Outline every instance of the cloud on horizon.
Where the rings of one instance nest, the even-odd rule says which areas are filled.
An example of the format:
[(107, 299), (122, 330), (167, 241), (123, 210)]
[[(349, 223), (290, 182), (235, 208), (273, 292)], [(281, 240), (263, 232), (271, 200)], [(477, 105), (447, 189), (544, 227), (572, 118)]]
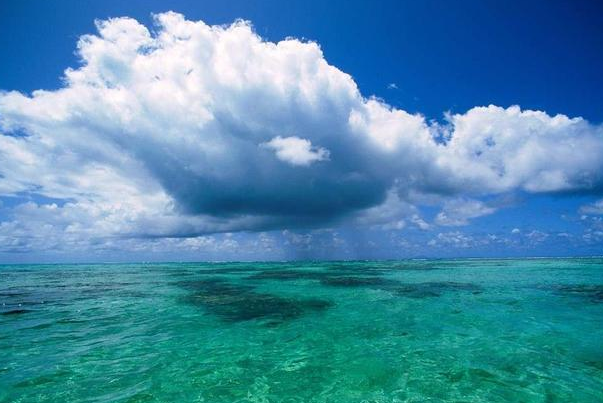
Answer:
[[(362, 95), (352, 77), (327, 62), (318, 44), (290, 38), (276, 43), (264, 41), (245, 20), (226, 26), (210, 26), (169, 11), (155, 16), (154, 32), (129, 17), (97, 21), (98, 34), (81, 36), (76, 49), (82, 64), (66, 70), (62, 88), (52, 91), (38, 90), (29, 95), (13, 91), (0, 93), (0, 196), (12, 198), (31, 193), (63, 201), (55, 204), (24, 203), (12, 208), (10, 218), (0, 223), (0, 238), (19, 247), (43, 248), (32, 240), (31, 234), (43, 228), (45, 238), (69, 238), (74, 243), (105, 243), (114, 238), (182, 238), (227, 232), (329, 227), (343, 221), (398, 230), (409, 225), (425, 230), (431, 228), (415, 208), (426, 200), (442, 207), (435, 224), (456, 227), (497, 210), (478, 199), (513, 192), (602, 194), (603, 185), (603, 128), (581, 118), (493, 105), (473, 108), (462, 114), (446, 114), (444, 123), (429, 122), (423, 116), (392, 107), (379, 99)], [(468, 245), (470, 241), (455, 231), (439, 236), (434, 242)]]

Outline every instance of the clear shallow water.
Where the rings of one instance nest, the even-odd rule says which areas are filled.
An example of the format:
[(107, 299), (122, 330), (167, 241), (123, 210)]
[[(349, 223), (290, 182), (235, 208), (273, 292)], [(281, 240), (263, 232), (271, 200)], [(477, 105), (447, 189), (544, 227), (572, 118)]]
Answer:
[(599, 402), (603, 401), (603, 259), (526, 259), (522, 260), (479, 260), (372, 262), (60, 265), (0, 266), (0, 402)]

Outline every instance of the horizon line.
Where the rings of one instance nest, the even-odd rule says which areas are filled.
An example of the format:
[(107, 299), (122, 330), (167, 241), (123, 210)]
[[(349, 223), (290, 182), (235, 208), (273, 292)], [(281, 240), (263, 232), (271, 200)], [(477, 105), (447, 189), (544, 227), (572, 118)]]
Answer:
[(191, 260), (173, 261), (175, 260), (139, 261), (128, 261), (70, 262), (44, 262), (22, 263), (6, 263), (0, 262), (0, 266), (42, 265), (86, 265), (121, 264), (140, 264), (144, 265), (163, 264), (216, 264), (239, 263), (311, 263), (348, 262), (388, 262), (405, 261), (454, 260), (542, 260), (549, 259), (553, 260), (572, 259), (602, 259), (603, 255), (578, 255), (574, 256), (523, 256), (491, 257), (459, 257), (417, 258), (381, 259), (300, 259), (280, 260), (276, 259), (272, 260)]

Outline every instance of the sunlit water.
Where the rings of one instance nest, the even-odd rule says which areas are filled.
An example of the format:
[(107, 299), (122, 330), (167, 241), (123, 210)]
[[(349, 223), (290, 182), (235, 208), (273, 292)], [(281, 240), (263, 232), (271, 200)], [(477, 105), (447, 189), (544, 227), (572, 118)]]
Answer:
[(522, 260), (479, 260), (372, 262), (136, 264), (0, 266), (0, 402), (598, 402), (603, 401), (603, 259), (526, 259)]

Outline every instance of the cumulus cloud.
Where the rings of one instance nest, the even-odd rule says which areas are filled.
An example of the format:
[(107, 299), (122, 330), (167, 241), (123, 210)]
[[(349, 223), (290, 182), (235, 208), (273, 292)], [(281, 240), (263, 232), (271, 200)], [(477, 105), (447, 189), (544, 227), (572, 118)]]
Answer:
[(603, 199), (602, 199), (600, 200), (599, 200), (594, 203), (582, 206), (579, 210), (581, 214), (602, 215), (603, 215)]
[(417, 214), (413, 214), (410, 218), (410, 221), (418, 228), (425, 231), (430, 229), (431, 225), (428, 223)]
[(369, 208), (357, 214), (355, 218), (352, 222), (357, 225), (369, 227), (374, 229), (391, 230), (399, 230), (406, 226), (405, 218), (414, 217), (420, 218), (417, 212), (418, 210), (416, 206), (407, 200), (403, 200), (395, 189), (391, 189), (387, 194), (384, 202), (374, 207)]
[[(192, 237), (217, 232), (324, 226), (345, 218), (367, 222), (376, 217), (380, 224), (401, 228), (408, 222), (426, 230), (431, 227), (408, 205), (409, 195), (430, 194), (467, 200), (521, 189), (527, 192), (601, 192), (603, 181), (603, 129), (580, 118), (495, 106), (477, 107), (461, 114), (447, 115), (445, 124), (429, 123), (423, 116), (396, 109), (377, 99), (363, 96), (351, 76), (328, 63), (317, 43), (288, 39), (275, 43), (262, 40), (247, 22), (239, 21), (227, 26), (213, 26), (170, 12), (156, 15), (153, 31), (131, 18), (116, 18), (97, 22), (98, 34), (82, 36), (76, 45), (81, 65), (66, 70), (62, 89), (37, 91), (29, 95), (13, 91), (0, 93), (0, 197), (32, 193), (65, 201), (60, 206), (25, 206), (1, 224), (6, 228), (19, 227), (24, 239), (34, 222), (51, 224), (56, 230), (80, 231), (81, 237)], [(443, 225), (462, 225), (471, 218), (491, 213), (491, 208), (477, 202), (447, 203), (436, 221)], [(393, 196), (399, 200), (400, 210), (391, 211)]]
[(570, 118), (564, 115), (551, 116), (541, 111), (522, 111), (517, 105), (506, 109), (494, 106), (473, 108), (466, 113), (449, 116), (448, 121), (450, 125), (446, 152), (440, 153), (441, 162), (450, 167), (457, 174), (454, 182), (462, 181), (469, 189), (478, 186), (483, 190), (495, 193), (517, 189), (530, 192), (601, 191), (603, 158), (603, 130), (601, 126), (593, 126), (581, 118)]
[(329, 160), (329, 151), (321, 147), (313, 147), (310, 141), (293, 136), (284, 138), (279, 135), (268, 142), (261, 145), (275, 151), (277, 158), (292, 165), (309, 166), (312, 162)]
[(465, 248), (469, 248), (475, 245), (476, 241), (472, 236), (466, 235), (458, 231), (454, 231), (456, 232), (438, 233), (436, 237), (432, 239), (428, 242), (428, 245), (434, 247), (444, 247)]
[(390, 222), (382, 225), (380, 229), (387, 230), (401, 230), (405, 228), (407, 223), (403, 220), (398, 220), (396, 221)]
[(591, 244), (596, 245), (600, 247), (601, 243), (603, 243), (603, 231), (599, 230), (589, 229), (584, 232), (582, 239), (588, 244)]
[(526, 236), (530, 242), (536, 243), (540, 243), (546, 240), (549, 236), (549, 234), (542, 231), (536, 230), (532, 230), (532, 231), (526, 234)]
[(446, 201), (441, 212), (436, 217), (436, 223), (445, 226), (461, 226), (468, 225), (470, 219), (488, 215), (493, 213), (497, 210), (480, 201), (476, 200), (456, 199), (451, 199), (453, 200)]

